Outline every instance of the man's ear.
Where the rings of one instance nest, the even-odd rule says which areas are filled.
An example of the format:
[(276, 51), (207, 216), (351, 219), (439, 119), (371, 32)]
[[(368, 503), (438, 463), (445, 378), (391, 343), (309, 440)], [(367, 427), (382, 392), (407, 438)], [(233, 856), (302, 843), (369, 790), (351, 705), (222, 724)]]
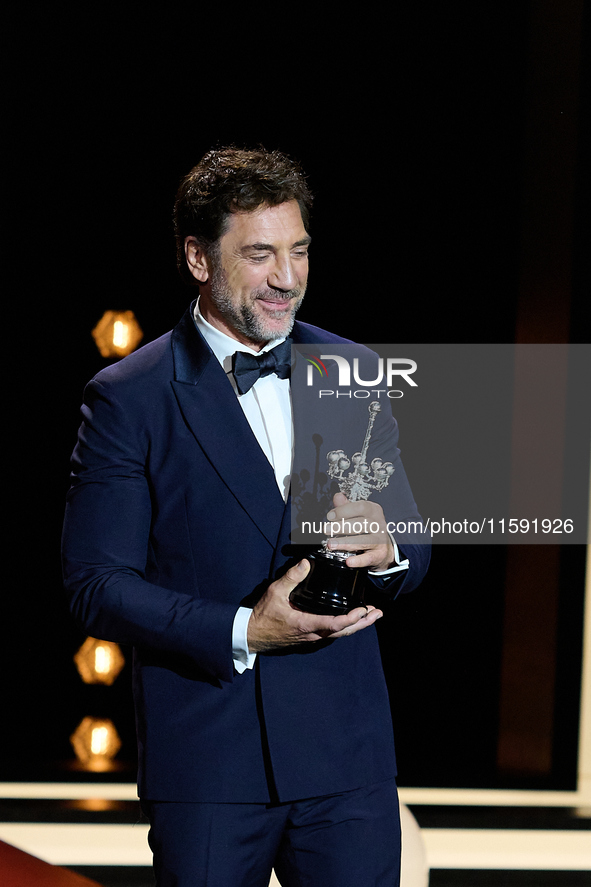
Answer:
[(208, 260), (204, 250), (195, 237), (190, 236), (186, 238), (184, 243), (186, 260), (190, 272), (199, 283), (206, 283), (210, 274), (210, 270)]

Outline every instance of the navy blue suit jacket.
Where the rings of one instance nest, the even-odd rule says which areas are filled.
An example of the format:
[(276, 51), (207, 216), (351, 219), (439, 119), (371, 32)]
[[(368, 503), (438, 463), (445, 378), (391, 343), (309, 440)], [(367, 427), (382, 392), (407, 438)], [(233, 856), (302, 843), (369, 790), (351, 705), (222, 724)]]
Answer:
[[(232, 657), (232, 625), (238, 605), (261, 594), (270, 580), (282, 574), (292, 554), (289, 548), (290, 513), (279, 492), (272, 467), (259, 447), (223, 369), (197, 331), (189, 310), (175, 330), (99, 373), (87, 386), (63, 533), (64, 578), (74, 616), (88, 634), (134, 647), (134, 691), (139, 751), (139, 796), (152, 800), (262, 802), (299, 799), (351, 789), (396, 775), (390, 708), (374, 627), (348, 638), (258, 655), (255, 669), (236, 675)], [(428, 566), (428, 546), (405, 546), (411, 567), (398, 583), (405, 592), (418, 584)], [(297, 321), (292, 336), (295, 342), (328, 343), (348, 341)], [(399, 516), (417, 515), (401, 464), (397, 463), (398, 494), (405, 504)], [(384, 415), (394, 441), (397, 433), (394, 421)]]

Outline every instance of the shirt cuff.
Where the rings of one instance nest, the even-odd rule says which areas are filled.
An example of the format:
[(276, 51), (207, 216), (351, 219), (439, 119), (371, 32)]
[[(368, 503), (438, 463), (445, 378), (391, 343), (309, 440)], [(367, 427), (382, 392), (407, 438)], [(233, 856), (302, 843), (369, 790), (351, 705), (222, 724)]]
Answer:
[(394, 562), (391, 567), (384, 571), (368, 571), (369, 575), (381, 577), (386, 577), (403, 570), (409, 569), (409, 559), (401, 559), (397, 544), (392, 534), (388, 533), (394, 549)]
[(251, 608), (240, 607), (235, 616), (233, 624), (232, 639), (232, 651), (234, 667), (239, 674), (243, 673), (247, 669), (253, 669), (257, 654), (249, 652), (248, 648), (247, 631), (249, 619), (252, 612)]

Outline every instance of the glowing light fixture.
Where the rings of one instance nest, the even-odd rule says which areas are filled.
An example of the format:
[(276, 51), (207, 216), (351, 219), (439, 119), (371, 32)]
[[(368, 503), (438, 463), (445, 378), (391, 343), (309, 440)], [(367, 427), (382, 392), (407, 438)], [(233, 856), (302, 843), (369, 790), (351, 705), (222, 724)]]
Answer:
[(78, 798), (72, 799), (67, 802), (61, 802), (66, 807), (72, 809), (76, 809), (95, 812), (110, 811), (124, 809), (124, 802), (105, 798), (89, 797), (91, 798)]
[(83, 681), (88, 684), (103, 684), (112, 685), (126, 663), (120, 648), (115, 642), (104, 641), (89, 637), (80, 648), (74, 656), (74, 662)]
[(78, 726), (70, 738), (71, 743), (79, 763), (84, 769), (96, 772), (101, 772), (115, 769), (114, 759), (121, 747), (121, 742), (113, 722), (108, 719), (100, 719), (89, 717), (85, 717)]
[(123, 357), (132, 352), (143, 338), (143, 333), (132, 311), (121, 312), (108, 310), (103, 315), (99, 322), (92, 331), (97, 347), (103, 357)]

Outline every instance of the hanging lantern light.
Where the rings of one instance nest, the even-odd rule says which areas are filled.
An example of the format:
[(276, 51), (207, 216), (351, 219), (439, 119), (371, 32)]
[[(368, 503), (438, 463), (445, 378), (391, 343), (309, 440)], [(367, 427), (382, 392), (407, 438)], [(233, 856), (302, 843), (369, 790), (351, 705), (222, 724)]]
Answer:
[(75, 654), (74, 659), (77, 669), (83, 681), (88, 684), (99, 684), (112, 685), (126, 663), (120, 648), (115, 642), (104, 641), (89, 637)]
[(85, 717), (78, 726), (70, 738), (71, 743), (79, 763), (83, 769), (95, 772), (104, 772), (114, 768), (114, 759), (121, 747), (121, 742), (113, 722), (109, 719), (99, 719), (91, 717)]
[(103, 357), (110, 357), (121, 358), (131, 353), (143, 338), (143, 333), (137, 321), (133, 312), (129, 310), (124, 312), (108, 310), (103, 315), (99, 322), (92, 331), (98, 350)]

